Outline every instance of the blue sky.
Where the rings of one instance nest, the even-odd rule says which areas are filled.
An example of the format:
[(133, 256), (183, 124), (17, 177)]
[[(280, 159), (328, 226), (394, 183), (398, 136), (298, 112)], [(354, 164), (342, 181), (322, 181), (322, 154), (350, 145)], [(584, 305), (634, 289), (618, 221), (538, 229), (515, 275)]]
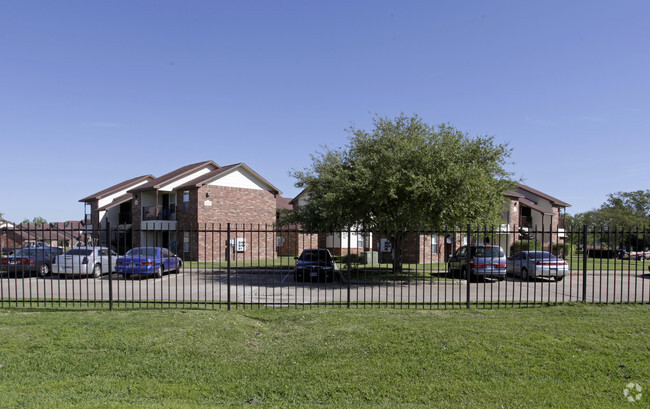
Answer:
[(83, 205), (77, 200), (121, 181), (144, 174), (161, 175), (189, 163), (212, 159), (220, 165), (244, 162), (291, 198), (299, 192), (288, 172), (310, 166), (310, 154), (328, 147), (346, 146), (349, 126), (371, 130), (373, 116), (419, 115), (429, 124), (449, 123), (473, 136), (489, 135), (513, 148), (511, 171), (526, 184), (572, 204), (569, 214), (600, 207), (608, 193), (649, 189), (650, 157), (650, 1), (230, 1), (18, 1), (0, 2), (0, 134), (2, 138), (0, 211), (10, 221), (41, 216), (52, 222), (83, 218)]

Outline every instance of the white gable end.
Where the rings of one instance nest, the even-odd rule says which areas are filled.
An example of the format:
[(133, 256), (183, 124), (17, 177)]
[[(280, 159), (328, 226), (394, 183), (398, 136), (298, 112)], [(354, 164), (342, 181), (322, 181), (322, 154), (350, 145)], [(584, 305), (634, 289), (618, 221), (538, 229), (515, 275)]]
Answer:
[(262, 183), (248, 172), (242, 169), (236, 169), (236, 170), (221, 177), (208, 184), (214, 186), (218, 186), (240, 188), (259, 190), (268, 190), (268, 187)]
[(169, 184), (160, 187), (159, 191), (172, 191), (175, 187), (180, 186), (198, 177), (210, 172), (215, 169), (210, 167), (206, 167), (194, 172), (187, 176), (180, 179), (176, 180)]
[(111, 203), (114, 199), (119, 197), (122, 196), (127, 193), (128, 190), (133, 189), (146, 183), (148, 183), (148, 180), (144, 180), (136, 184), (132, 185), (131, 185), (122, 189), (117, 192), (110, 195), (102, 198), (98, 200), (98, 208), (100, 208), (106, 205)]

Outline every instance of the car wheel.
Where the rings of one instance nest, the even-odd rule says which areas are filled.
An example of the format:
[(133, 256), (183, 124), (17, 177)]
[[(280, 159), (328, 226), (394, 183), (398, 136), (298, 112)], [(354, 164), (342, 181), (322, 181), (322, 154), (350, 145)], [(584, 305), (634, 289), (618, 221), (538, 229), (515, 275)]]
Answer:
[(46, 264), (42, 264), (39, 270), (39, 276), (41, 277), (45, 277), (49, 275), (51, 270), (50, 271), (50, 267)]
[(125, 279), (129, 279), (132, 278), (132, 275), (128, 273), (124, 273), (123, 275)]
[(156, 278), (161, 278), (163, 276), (164, 268), (162, 264), (159, 269), (157, 271), (155, 275)]
[(450, 266), (452, 265), (448, 265), (448, 275), (449, 277), (453, 277), (454, 276), (454, 272), (452, 267)]
[(528, 270), (526, 268), (522, 268), (521, 273), (522, 280), (524, 280), (528, 281), (529, 279)]
[(175, 271), (176, 274), (180, 273), (181, 267), (182, 269), (182, 263), (183, 265), (182, 261), (179, 261), (177, 265), (177, 269)]
[(461, 278), (466, 280), (469, 281), (469, 277), (470, 278), (466, 268), (462, 268), (461, 271)]
[(564, 277), (562, 276), (556, 276), (555, 279), (556, 282), (558, 282), (562, 281)]
[(102, 269), (100, 264), (95, 264), (92, 271), (91, 275), (93, 278), (97, 278), (101, 277), (102, 273)]

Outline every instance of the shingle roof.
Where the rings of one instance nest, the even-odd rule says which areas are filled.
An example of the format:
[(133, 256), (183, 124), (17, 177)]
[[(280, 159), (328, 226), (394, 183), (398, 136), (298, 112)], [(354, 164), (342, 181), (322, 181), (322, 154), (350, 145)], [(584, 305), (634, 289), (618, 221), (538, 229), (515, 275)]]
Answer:
[(132, 195), (131, 193), (127, 193), (125, 194), (115, 198), (109, 203), (103, 206), (98, 208), (98, 211), (101, 211), (106, 210), (123, 203), (130, 201), (132, 199)]
[(532, 188), (526, 185), (520, 184), (522, 183), (517, 183), (517, 189), (526, 192), (532, 193), (532, 194), (545, 199), (549, 201), (553, 204), (562, 207), (570, 207), (571, 205), (558, 199), (553, 197), (538, 190)]
[(145, 184), (130, 190), (127, 192), (135, 192), (159, 189), (164, 184), (175, 180), (185, 176), (205, 166), (212, 166), (219, 169), (219, 165), (212, 161), (204, 161), (184, 166), (155, 179)]
[(536, 204), (536, 203), (530, 200), (523, 197), (519, 199), (520, 203), (537, 211), (543, 214), (553, 214), (553, 213)]
[(153, 175), (144, 175), (127, 180), (105, 189), (101, 191), (79, 200), (79, 202), (89, 202), (100, 199), (106, 196), (117, 192), (121, 190), (137, 184), (149, 179), (154, 179)]
[(293, 206), (291, 203), (292, 199), (283, 197), (279, 195), (276, 198), (276, 208), (279, 209), (293, 210)]

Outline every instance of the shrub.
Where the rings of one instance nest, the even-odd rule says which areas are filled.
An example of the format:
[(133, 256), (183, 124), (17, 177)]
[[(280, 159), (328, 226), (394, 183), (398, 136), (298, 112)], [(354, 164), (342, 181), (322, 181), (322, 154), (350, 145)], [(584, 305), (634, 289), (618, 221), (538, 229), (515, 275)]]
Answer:
[(552, 253), (557, 256), (563, 258), (569, 257), (573, 255), (576, 251), (576, 245), (569, 243), (554, 243), (552, 247)]
[(542, 250), (543, 246), (541, 242), (529, 240), (520, 240), (514, 242), (511, 247), (512, 253), (515, 253), (521, 251), (525, 251)]

